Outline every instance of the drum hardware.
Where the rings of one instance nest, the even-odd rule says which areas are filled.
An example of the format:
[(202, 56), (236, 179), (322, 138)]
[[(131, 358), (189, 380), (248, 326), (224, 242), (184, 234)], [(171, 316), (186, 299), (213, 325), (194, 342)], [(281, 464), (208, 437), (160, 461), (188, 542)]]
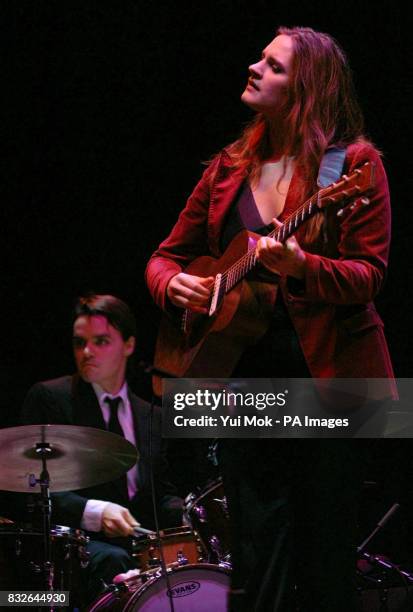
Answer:
[(217, 503), (218, 504), (220, 504), (224, 514), (225, 514), (226, 518), (229, 519), (228, 505), (227, 500), (225, 495), (222, 499), (218, 498), (213, 498), (213, 501)]
[(219, 441), (218, 439), (214, 439), (208, 447), (207, 459), (216, 467), (219, 465), (218, 454), (218, 449)]
[[(196, 515), (200, 522), (205, 523), (207, 522), (207, 513), (206, 508), (201, 505), (197, 505), (199, 506), (194, 506), (193, 511)], [(212, 501), (217, 503), (217, 505), (220, 505), (224, 514), (225, 514), (226, 518), (229, 518), (227, 501), (225, 495), (222, 499), (214, 497)], [(192, 500), (193, 502), (196, 498), (194, 494), (190, 494), (192, 495)]]
[(208, 541), (211, 549), (212, 549), (215, 554), (217, 559), (222, 560), (224, 556), (224, 554), (220, 541), (217, 536), (214, 535), (210, 537)]
[[(371, 566), (376, 566), (384, 571), (389, 570), (393, 570), (405, 580), (409, 582), (413, 583), (413, 574), (402, 569), (383, 556), (381, 555), (373, 555), (366, 552), (362, 553), (362, 558), (368, 561)], [(378, 580), (375, 581), (378, 582)]]
[(21, 554), (21, 547), (22, 545), (20, 537), (18, 537), (16, 541), (15, 548), (15, 553), (17, 558), (19, 558)]
[[(388, 603), (388, 599), (390, 584), (390, 572), (394, 572), (403, 582), (405, 587), (409, 583), (413, 583), (413, 575), (397, 566), (381, 555), (373, 555), (368, 553), (365, 549), (369, 543), (394, 515), (400, 507), (400, 504), (394, 503), (391, 507), (381, 519), (368, 537), (358, 546), (357, 551), (359, 556), (358, 567), (358, 575), (377, 588), (380, 594), (380, 607), (379, 612), (389, 612)], [(371, 570), (375, 568), (379, 570), (378, 576)], [(363, 562), (368, 562), (367, 568)], [(408, 590), (406, 596), (408, 598)]]
[[(194, 506), (193, 511), (194, 516), (202, 523), (206, 523), (207, 521), (207, 516), (206, 509), (202, 506)], [(195, 496), (193, 498), (195, 501)]]
[(78, 554), (79, 554), (80, 565), (81, 569), (85, 569), (89, 566), (90, 560), (90, 553), (83, 547), (81, 547), (81, 549)]
[(232, 571), (232, 563), (230, 555), (228, 555), (228, 559), (227, 561), (223, 560), (218, 563), (217, 566), (225, 570)]
[(43, 530), (44, 561), (43, 565), (44, 581), (45, 590), (53, 590), (54, 570), (51, 554), (50, 532), (51, 528), (51, 515), (50, 480), (49, 473), (47, 469), (47, 457), (52, 455), (52, 448), (45, 438), (44, 428), (41, 433), (42, 441), (35, 444), (35, 452), (41, 459), (42, 465), (42, 469), (39, 480), (32, 473), (28, 475), (29, 487), (35, 487), (37, 483), (40, 487), (40, 496), (42, 508)]
[(413, 575), (397, 566), (384, 556), (380, 555), (374, 555), (364, 552), (361, 556), (357, 563), (357, 579), (359, 595), (361, 599), (363, 610), (374, 610), (378, 612), (389, 612), (395, 610), (411, 610), (413, 598)]
[(42, 569), (39, 564), (34, 563), (36, 562), (31, 561), (29, 565), (30, 569), (30, 572), (31, 570), (32, 574), (36, 574), (40, 575), (40, 574), (42, 571)]
[(189, 563), (188, 559), (184, 554), (182, 550), (179, 550), (177, 553), (177, 562), (179, 566), (186, 565)]
[(215, 563), (225, 568), (231, 567), (229, 543), (229, 517), (227, 501), (223, 489), (222, 478), (208, 484), (198, 495), (191, 493), (185, 498), (184, 512), (186, 519), (200, 540), (206, 552), (206, 560), (210, 563)]

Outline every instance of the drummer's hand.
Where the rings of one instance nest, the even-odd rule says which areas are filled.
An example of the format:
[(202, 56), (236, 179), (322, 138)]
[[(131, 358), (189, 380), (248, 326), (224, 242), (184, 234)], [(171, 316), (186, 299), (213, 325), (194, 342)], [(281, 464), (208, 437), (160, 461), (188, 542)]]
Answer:
[(130, 580), (135, 577), (139, 576), (141, 572), (140, 571), (139, 569), (132, 569), (124, 573), (121, 573), (115, 576), (112, 580), (113, 584), (117, 584)]
[[(305, 274), (305, 268), (306, 258), (304, 252), (294, 237), (287, 239), (285, 243), (279, 242), (268, 236), (260, 238), (256, 247), (256, 257), (266, 268), (275, 273), (289, 275), (298, 279), (303, 279)], [(273, 218), (273, 223), (276, 227), (282, 224), (277, 220)]]
[(134, 529), (139, 523), (130, 513), (126, 508), (114, 503), (108, 503), (102, 514), (102, 529), (106, 536), (111, 537), (129, 536), (133, 534)]
[(211, 289), (214, 281), (214, 277), (209, 277), (205, 278), (185, 273), (179, 273), (170, 280), (167, 287), (167, 295), (169, 299), (175, 306), (206, 314), (208, 310), (207, 308)]

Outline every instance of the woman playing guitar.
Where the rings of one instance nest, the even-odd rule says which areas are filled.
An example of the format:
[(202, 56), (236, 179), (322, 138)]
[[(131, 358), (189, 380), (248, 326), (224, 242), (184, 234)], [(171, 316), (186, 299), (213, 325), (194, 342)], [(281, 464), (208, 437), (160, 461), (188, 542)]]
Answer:
[[(194, 190), (171, 233), (150, 258), (147, 269), (147, 284), (157, 304), (165, 311), (168, 333), (160, 333), (157, 365), (180, 376), (356, 378), (360, 377), (389, 379), (383, 396), (395, 397), (392, 368), (381, 321), (372, 301), (382, 287), (386, 271), (390, 236), (390, 207), (387, 180), (379, 153), (363, 134), (363, 116), (355, 97), (350, 69), (343, 51), (329, 35), (306, 28), (281, 28), (249, 70), (249, 79), (240, 99), (256, 113), (239, 138), (213, 158)], [(221, 447), (221, 460), (233, 531), (233, 568), (231, 610), (291, 610), (326, 612), (358, 609), (352, 586), (354, 562), (352, 554), (356, 483), (357, 453), (350, 440), (225, 440)], [(215, 288), (222, 278), (208, 267), (196, 266), (198, 258), (224, 259), (244, 230), (255, 232), (247, 238), (247, 249), (257, 265), (226, 297), (221, 306), (222, 316), (214, 311), (224, 292)], [(333, 199), (328, 207), (311, 208), (323, 201), (323, 188), (345, 173), (345, 180), (366, 164), (375, 169), (367, 200), (355, 195), (352, 205), (344, 208)], [(180, 327), (183, 314), (213, 320), (195, 340)], [(310, 198), (310, 214), (305, 218), (303, 205)], [(228, 265), (238, 269), (237, 257), (231, 255)], [(224, 272), (226, 284), (232, 275)]]

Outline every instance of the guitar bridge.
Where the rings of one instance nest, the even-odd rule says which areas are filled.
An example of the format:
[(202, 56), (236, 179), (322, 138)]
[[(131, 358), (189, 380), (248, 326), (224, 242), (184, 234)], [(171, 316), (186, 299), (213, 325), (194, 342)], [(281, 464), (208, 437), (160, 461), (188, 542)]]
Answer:
[(221, 285), (222, 273), (218, 273), (215, 278), (213, 290), (209, 312), (209, 316), (211, 316), (215, 313), (217, 309), (218, 301), (220, 294)]

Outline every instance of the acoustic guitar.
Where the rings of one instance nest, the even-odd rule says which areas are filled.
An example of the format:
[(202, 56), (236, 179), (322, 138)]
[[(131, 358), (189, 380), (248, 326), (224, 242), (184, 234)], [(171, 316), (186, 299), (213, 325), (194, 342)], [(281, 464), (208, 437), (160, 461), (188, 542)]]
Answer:
[[(157, 340), (154, 364), (155, 368), (175, 377), (200, 378), (229, 377), (246, 347), (257, 342), (268, 329), (276, 297), (277, 285), (276, 277), (269, 282), (252, 278), (250, 273), (259, 265), (255, 252), (256, 243), (262, 236), (244, 229), (235, 236), (225, 252), (219, 259), (208, 256), (198, 257), (185, 269), (186, 273), (204, 277), (213, 276), (208, 314), (195, 313), (186, 308), (181, 317), (174, 319), (169, 316), (163, 316)], [(348, 176), (344, 175), (336, 182), (316, 192), (290, 215), (281, 226), (274, 229), (267, 235), (283, 243), (304, 223), (318, 212), (334, 204), (339, 205), (337, 216), (342, 215), (346, 206), (369, 205), (369, 199), (364, 196), (374, 185), (374, 163), (368, 162)], [(161, 378), (153, 376), (154, 391), (159, 397), (162, 392)]]

